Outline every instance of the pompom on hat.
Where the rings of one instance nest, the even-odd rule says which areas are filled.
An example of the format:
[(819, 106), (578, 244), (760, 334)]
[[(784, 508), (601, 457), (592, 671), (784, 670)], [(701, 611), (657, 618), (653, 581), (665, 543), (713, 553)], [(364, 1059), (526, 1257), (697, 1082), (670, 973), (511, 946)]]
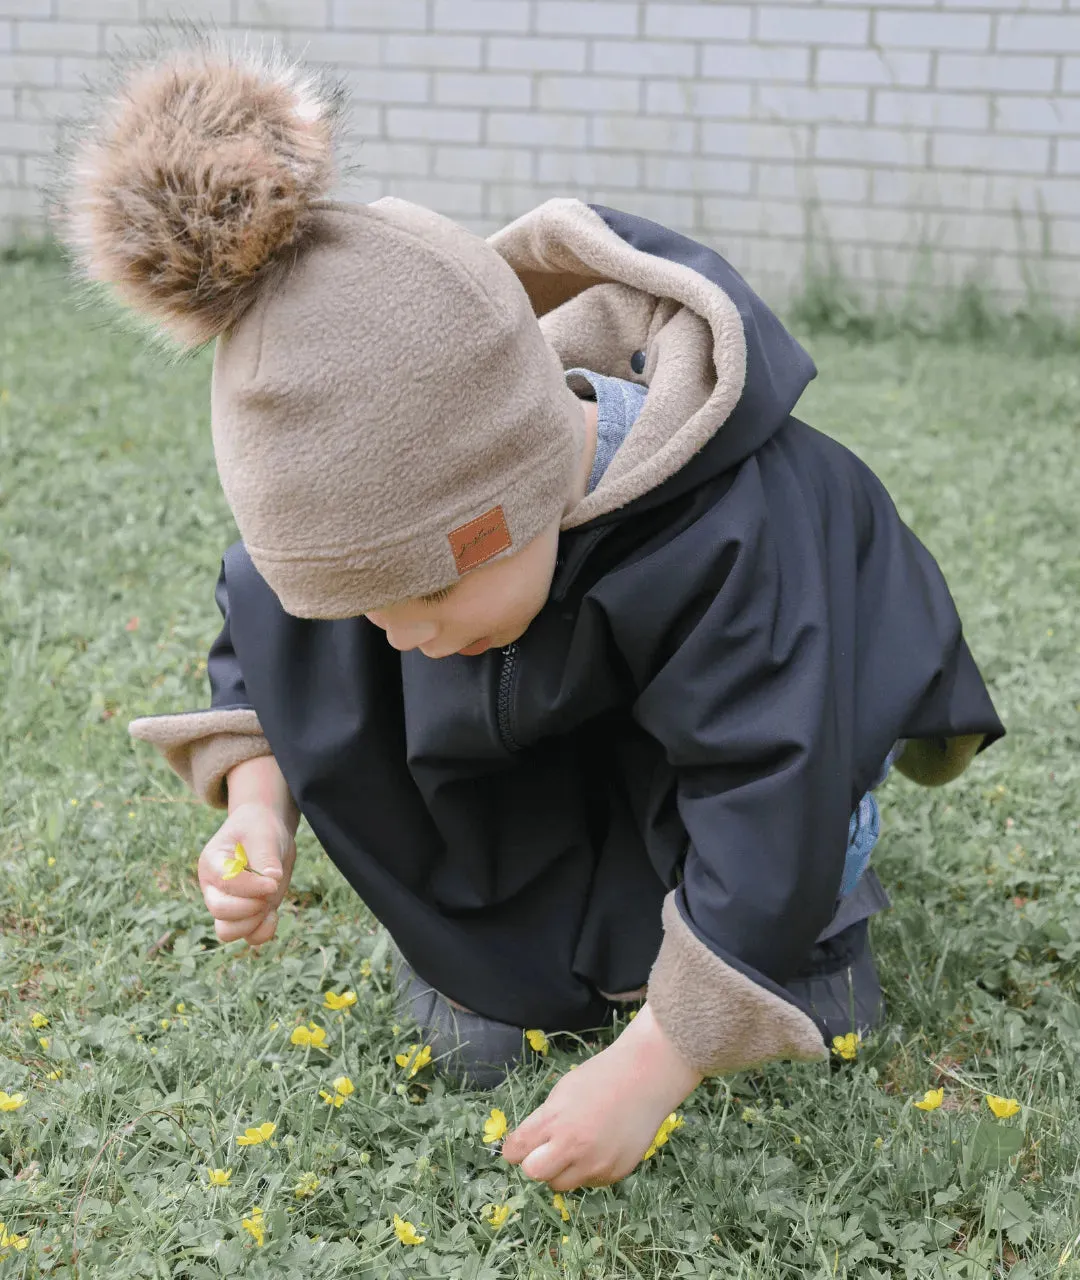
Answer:
[(330, 81), (275, 54), (264, 58), (200, 37), (164, 53), (133, 61), (73, 145), (57, 219), (59, 232), (82, 272), (187, 348), (216, 339), (211, 392), (211, 424), (219, 478), (250, 557), (287, 612), (305, 618), (340, 618), (439, 590), (481, 563), (518, 551), (563, 513), (582, 445), (582, 413), (514, 270), (485, 240), (428, 209), (392, 197), (361, 205), (326, 199), (335, 177), (334, 148), (343, 95)]

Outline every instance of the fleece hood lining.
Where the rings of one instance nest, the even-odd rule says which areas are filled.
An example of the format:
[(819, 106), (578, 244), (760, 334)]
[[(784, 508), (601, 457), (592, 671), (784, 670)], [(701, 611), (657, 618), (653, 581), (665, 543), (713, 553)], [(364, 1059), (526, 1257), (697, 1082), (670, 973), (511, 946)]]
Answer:
[[(552, 198), (490, 236), (487, 241), (510, 264), (525, 289), (547, 339), (566, 368), (578, 365), (645, 383), (649, 389), (639, 416), (597, 488), (564, 516), (560, 527), (570, 529), (623, 506), (655, 488), (681, 469), (721, 428), (738, 403), (746, 381), (746, 337), (737, 307), (725, 290), (690, 267), (635, 249), (612, 230), (598, 213), (576, 198)], [(646, 351), (644, 375), (633, 378), (628, 360), (635, 350)]]

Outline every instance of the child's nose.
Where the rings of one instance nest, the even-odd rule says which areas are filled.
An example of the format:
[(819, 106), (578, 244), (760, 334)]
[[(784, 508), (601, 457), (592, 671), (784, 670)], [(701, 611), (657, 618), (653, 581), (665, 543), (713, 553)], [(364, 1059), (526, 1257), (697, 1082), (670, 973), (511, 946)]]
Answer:
[(429, 643), (436, 638), (438, 628), (434, 623), (426, 622), (388, 625), (384, 628), (388, 641), (392, 647), (400, 651), (408, 651)]

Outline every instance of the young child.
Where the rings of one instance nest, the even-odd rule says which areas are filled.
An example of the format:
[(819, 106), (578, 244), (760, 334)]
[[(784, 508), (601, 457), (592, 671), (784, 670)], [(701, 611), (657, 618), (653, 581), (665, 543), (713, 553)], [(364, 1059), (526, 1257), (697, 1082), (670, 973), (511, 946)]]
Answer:
[[(704, 1078), (782, 1059), (823, 1060), (831, 1036), (877, 1023), (881, 996), (866, 941), (867, 918), (888, 902), (866, 862), (878, 830), (872, 791), (892, 763), (921, 784), (948, 782), (1002, 732), (941, 573), (868, 468), (843, 447), (790, 416), (815, 367), (733, 268), (711, 250), (649, 221), (569, 198), (551, 199), (486, 240), (399, 198), (355, 206), (327, 200), (341, 100), (315, 73), (196, 42), (133, 67), (77, 143), (61, 226), (85, 273), (188, 346), (216, 340), (210, 411), (217, 469), (242, 539), (225, 551), (215, 596), (225, 623), (208, 656), (211, 709), (135, 720), (131, 734), (154, 744), (200, 797), (229, 814), (198, 860), (200, 881), (220, 939), (270, 940), (292, 870), (299, 815), (397, 943), (402, 996), (443, 1062), (487, 1085), (521, 1054), (522, 1028), (582, 1030), (600, 1025), (622, 1001), (647, 999), (616, 1041), (565, 1077), (505, 1142), (503, 1155), (556, 1190), (613, 1182), (636, 1166), (664, 1117)], [(224, 880), (224, 861), (241, 842), (254, 869)]]

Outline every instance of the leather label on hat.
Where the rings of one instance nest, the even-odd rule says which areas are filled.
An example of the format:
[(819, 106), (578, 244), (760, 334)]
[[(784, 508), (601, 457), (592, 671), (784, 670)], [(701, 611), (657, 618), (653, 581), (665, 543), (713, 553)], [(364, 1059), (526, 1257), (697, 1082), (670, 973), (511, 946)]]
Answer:
[(502, 506), (498, 505), (471, 521), (451, 531), (448, 536), (459, 576), (508, 549), (512, 543)]

